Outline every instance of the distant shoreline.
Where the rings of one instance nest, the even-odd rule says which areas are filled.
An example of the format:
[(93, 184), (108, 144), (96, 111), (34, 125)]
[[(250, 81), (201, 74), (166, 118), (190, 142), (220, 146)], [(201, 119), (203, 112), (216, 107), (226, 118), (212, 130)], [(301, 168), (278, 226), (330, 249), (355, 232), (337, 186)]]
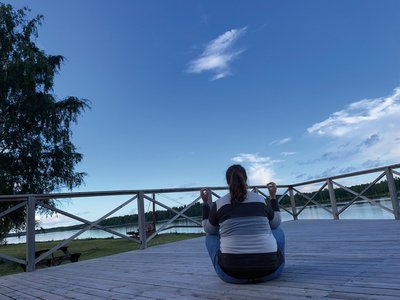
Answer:
[[(79, 224), (77, 225), (65, 226), (46, 228), (37, 229), (35, 230), (35, 234), (41, 234), (55, 232), (60, 232), (74, 230), (80, 230), (89, 225), (85, 224)], [(138, 226), (138, 222), (133, 222), (131, 223), (117, 224), (105, 226), (101, 225), (99, 225), (107, 228), (122, 227), (126, 226), (127, 227), (131, 226), (132, 227)], [(6, 238), (26, 236), (26, 231), (22, 231), (24, 232), (15, 233), (11, 233), (7, 234)], [(168, 220), (169, 219), (164, 219), (162, 220), (158, 220), (157, 223), (162, 222), (167, 222)], [(201, 216), (195, 216), (191, 218), (200, 218), (201, 220)], [(183, 218), (178, 218), (177, 220), (181, 219), (185, 219)], [(94, 229), (98, 229), (95, 227), (91, 228)]]

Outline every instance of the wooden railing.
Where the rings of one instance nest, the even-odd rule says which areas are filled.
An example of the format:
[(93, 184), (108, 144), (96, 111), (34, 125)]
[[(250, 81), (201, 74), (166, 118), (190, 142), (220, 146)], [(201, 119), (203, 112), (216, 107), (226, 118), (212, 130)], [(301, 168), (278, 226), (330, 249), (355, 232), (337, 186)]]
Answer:
[[(289, 193), (291, 201), (291, 205), (292, 211), (285, 210), (292, 215), (295, 220), (308, 204), (312, 203), (325, 210), (332, 215), (334, 219), (339, 219), (339, 216), (350, 206), (358, 200), (363, 200), (392, 214), (396, 220), (400, 220), (399, 200), (395, 183), (394, 175), (400, 176), (400, 173), (395, 170), (400, 168), (400, 164), (396, 164), (389, 166), (371, 169), (330, 177), (314, 180), (289, 185), (287, 191), (284, 193)], [(364, 195), (367, 191), (384, 177), (386, 178), (389, 196), (392, 204), (392, 209), (385, 206), (381, 205), (377, 199), (370, 199)], [(375, 174), (379, 174), (371, 183), (360, 192), (354, 191), (340, 183), (337, 181), (340, 179), (348, 178), (371, 174)], [(334, 185), (346, 191), (354, 197), (339, 210), (337, 204)], [(330, 209), (314, 200), (318, 193), (327, 187), (329, 193), (329, 197), (331, 209)], [(299, 191), (297, 187), (311, 185), (315, 186), (315, 185), (321, 184), (317, 193), (310, 197)], [(308, 200), (306, 204), (302, 206), (298, 212), (294, 198), (294, 193), (296, 193)]]
[[(117, 236), (139, 244), (141, 249), (145, 249), (149, 241), (166, 228), (170, 228), (172, 223), (179, 218), (184, 218), (192, 222), (196, 226), (201, 227), (201, 222), (184, 214), (195, 204), (200, 201), (200, 197), (196, 196), (180, 211), (173, 208), (158, 200), (156, 196), (172, 193), (183, 193), (194, 192), (199, 196), (200, 186), (191, 188), (165, 189), (133, 190), (109, 191), (64, 193), (0, 196), (0, 202), (16, 202), (14, 206), (0, 213), (0, 218), (4, 218), (8, 214), (25, 206), (26, 211), (26, 259), (24, 260), (0, 253), (0, 258), (12, 261), (25, 266), (27, 271), (34, 271), (37, 264), (56, 251), (63, 247), (83, 233), (94, 228), (106, 231)], [(329, 212), (335, 219), (339, 219), (341, 213), (358, 200), (366, 201), (393, 214), (396, 220), (400, 220), (399, 201), (395, 184), (394, 176), (400, 174), (396, 169), (400, 168), (400, 164), (388, 166), (351, 173), (288, 185), (278, 185), (278, 188), (286, 190), (278, 199), (280, 203), (287, 196), (290, 200), (290, 206), (280, 205), (282, 209), (288, 213), (296, 220), (306, 207), (311, 203)], [(42, 207), (81, 222), (87, 225), (67, 239), (62, 241), (35, 259), (35, 213), (38, 207)], [(90, 221), (46, 203), (43, 200), (52, 199), (66, 199), (92, 197), (106, 197), (109, 196), (128, 196), (127, 200), (95, 221)], [(135, 200), (138, 214), (138, 228), (139, 234), (138, 238), (123, 234), (101, 225), (99, 223), (124, 207), (134, 202)], [(170, 211), (176, 215), (158, 228), (153, 234), (146, 237), (145, 200)], [(364, 195), (370, 188), (384, 177), (386, 178), (389, 193), (392, 205), (392, 209), (382, 205), (377, 201), (369, 198)], [(340, 179), (375, 173), (380, 173), (364, 190), (358, 193), (339, 183)], [(339, 210), (337, 204), (334, 186), (342, 188), (355, 197)], [(330, 208), (316, 200), (316, 196), (324, 189), (328, 189)], [(227, 192), (227, 187), (207, 187), (211, 192), (211, 198), (220, 198), (219, 191)], [(311, 197), (305, 193), (300, 191), (300, 187), (321, 185)], [(265, 186), (249, 186), (250, 189), (267, 197), (267, 191)], [(296, 205), (296, 195), (306, 198), (307, 202), (301, 206)]]

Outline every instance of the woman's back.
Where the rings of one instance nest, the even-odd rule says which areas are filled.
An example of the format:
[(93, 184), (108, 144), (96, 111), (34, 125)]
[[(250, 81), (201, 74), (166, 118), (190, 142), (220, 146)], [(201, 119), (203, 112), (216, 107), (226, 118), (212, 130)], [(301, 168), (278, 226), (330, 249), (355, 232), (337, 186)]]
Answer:
[(231, 205), (230, 194), (218, 199), (215, 204), (216, 214), (220, 228), (219, 231), (221, 239), (221, 244), (220, 249), (222, 253), (242, 254), (251, 253), (265, 253), (277, 251), (277, 246), (275, 238), (273, 237), (271, 227), (276, 228), (280, 223), (280, 213), (274, 213), (271, 207), (266, 204), (263, 197), (253, 192), (248, 192), (247, 196), (243, 202), (237, 205)]
[(278, 202), (276, 198), (276, 186), (273, 182), (267, 185), (270, 193), (270, 199), (266, 202), (261, 195), (247, 191), (247, 175), (243, 167), (239, 165), (233, 165), (226, 171), (226, 177), (229, 188), (229, 193), (211, 204), (210, 192), (204, 188), (201, 192), (201, 196), (204, 202), (203, 209), (203, 228), (207, 234), (206, 239), (207, 249), (217, 274), (222, 280), (232, 283), (243, 283), (270, 280), (279, 276), (284, 268), (284, 233), (278, 227), (281, 221)]

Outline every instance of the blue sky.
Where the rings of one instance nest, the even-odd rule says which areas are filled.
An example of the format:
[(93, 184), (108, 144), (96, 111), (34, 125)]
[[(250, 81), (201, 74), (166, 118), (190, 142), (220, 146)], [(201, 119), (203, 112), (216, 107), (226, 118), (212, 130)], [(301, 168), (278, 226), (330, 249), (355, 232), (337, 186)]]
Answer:
[(400, 1), (366, 1), (159, 1), (47, 1), (7, 1), (16, 7), (29, 6), (33, 14), (44, 14), (43, 26), (39, 30), (38, 45), (49, 54), (62, 54), (66, 60), (55, 82), (54, 93), (60, 98), (71, 95), (91, 100), (92, 109), (84, 113), (74, 131), (73, 141), (85, 157), (77, 170), (88, 172), (86, 183), (79, 191), (225, 185), (224, 172), (231, 163), (241, 163), (247, 168), (251, 184), (262, 184), (271, 180), (285, 184), (400, 162), (400, 22)]

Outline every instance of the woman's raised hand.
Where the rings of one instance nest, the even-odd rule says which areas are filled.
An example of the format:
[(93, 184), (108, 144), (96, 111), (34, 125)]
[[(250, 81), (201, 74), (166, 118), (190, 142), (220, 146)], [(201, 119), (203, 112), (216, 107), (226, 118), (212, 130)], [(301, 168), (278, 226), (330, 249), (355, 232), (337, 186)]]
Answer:
[(267, 188), (269, 192), (270, 196), (270, 199), (276, 199), (276, 195), (277, 187), (276, 183), (272, 182), (271, 182), (267, 184)]
[(209, 189), (205, 188), (204, 188), (200, 190), (200, 195), (203, 201), (203, 202), (207, 203), (209, 198)]

